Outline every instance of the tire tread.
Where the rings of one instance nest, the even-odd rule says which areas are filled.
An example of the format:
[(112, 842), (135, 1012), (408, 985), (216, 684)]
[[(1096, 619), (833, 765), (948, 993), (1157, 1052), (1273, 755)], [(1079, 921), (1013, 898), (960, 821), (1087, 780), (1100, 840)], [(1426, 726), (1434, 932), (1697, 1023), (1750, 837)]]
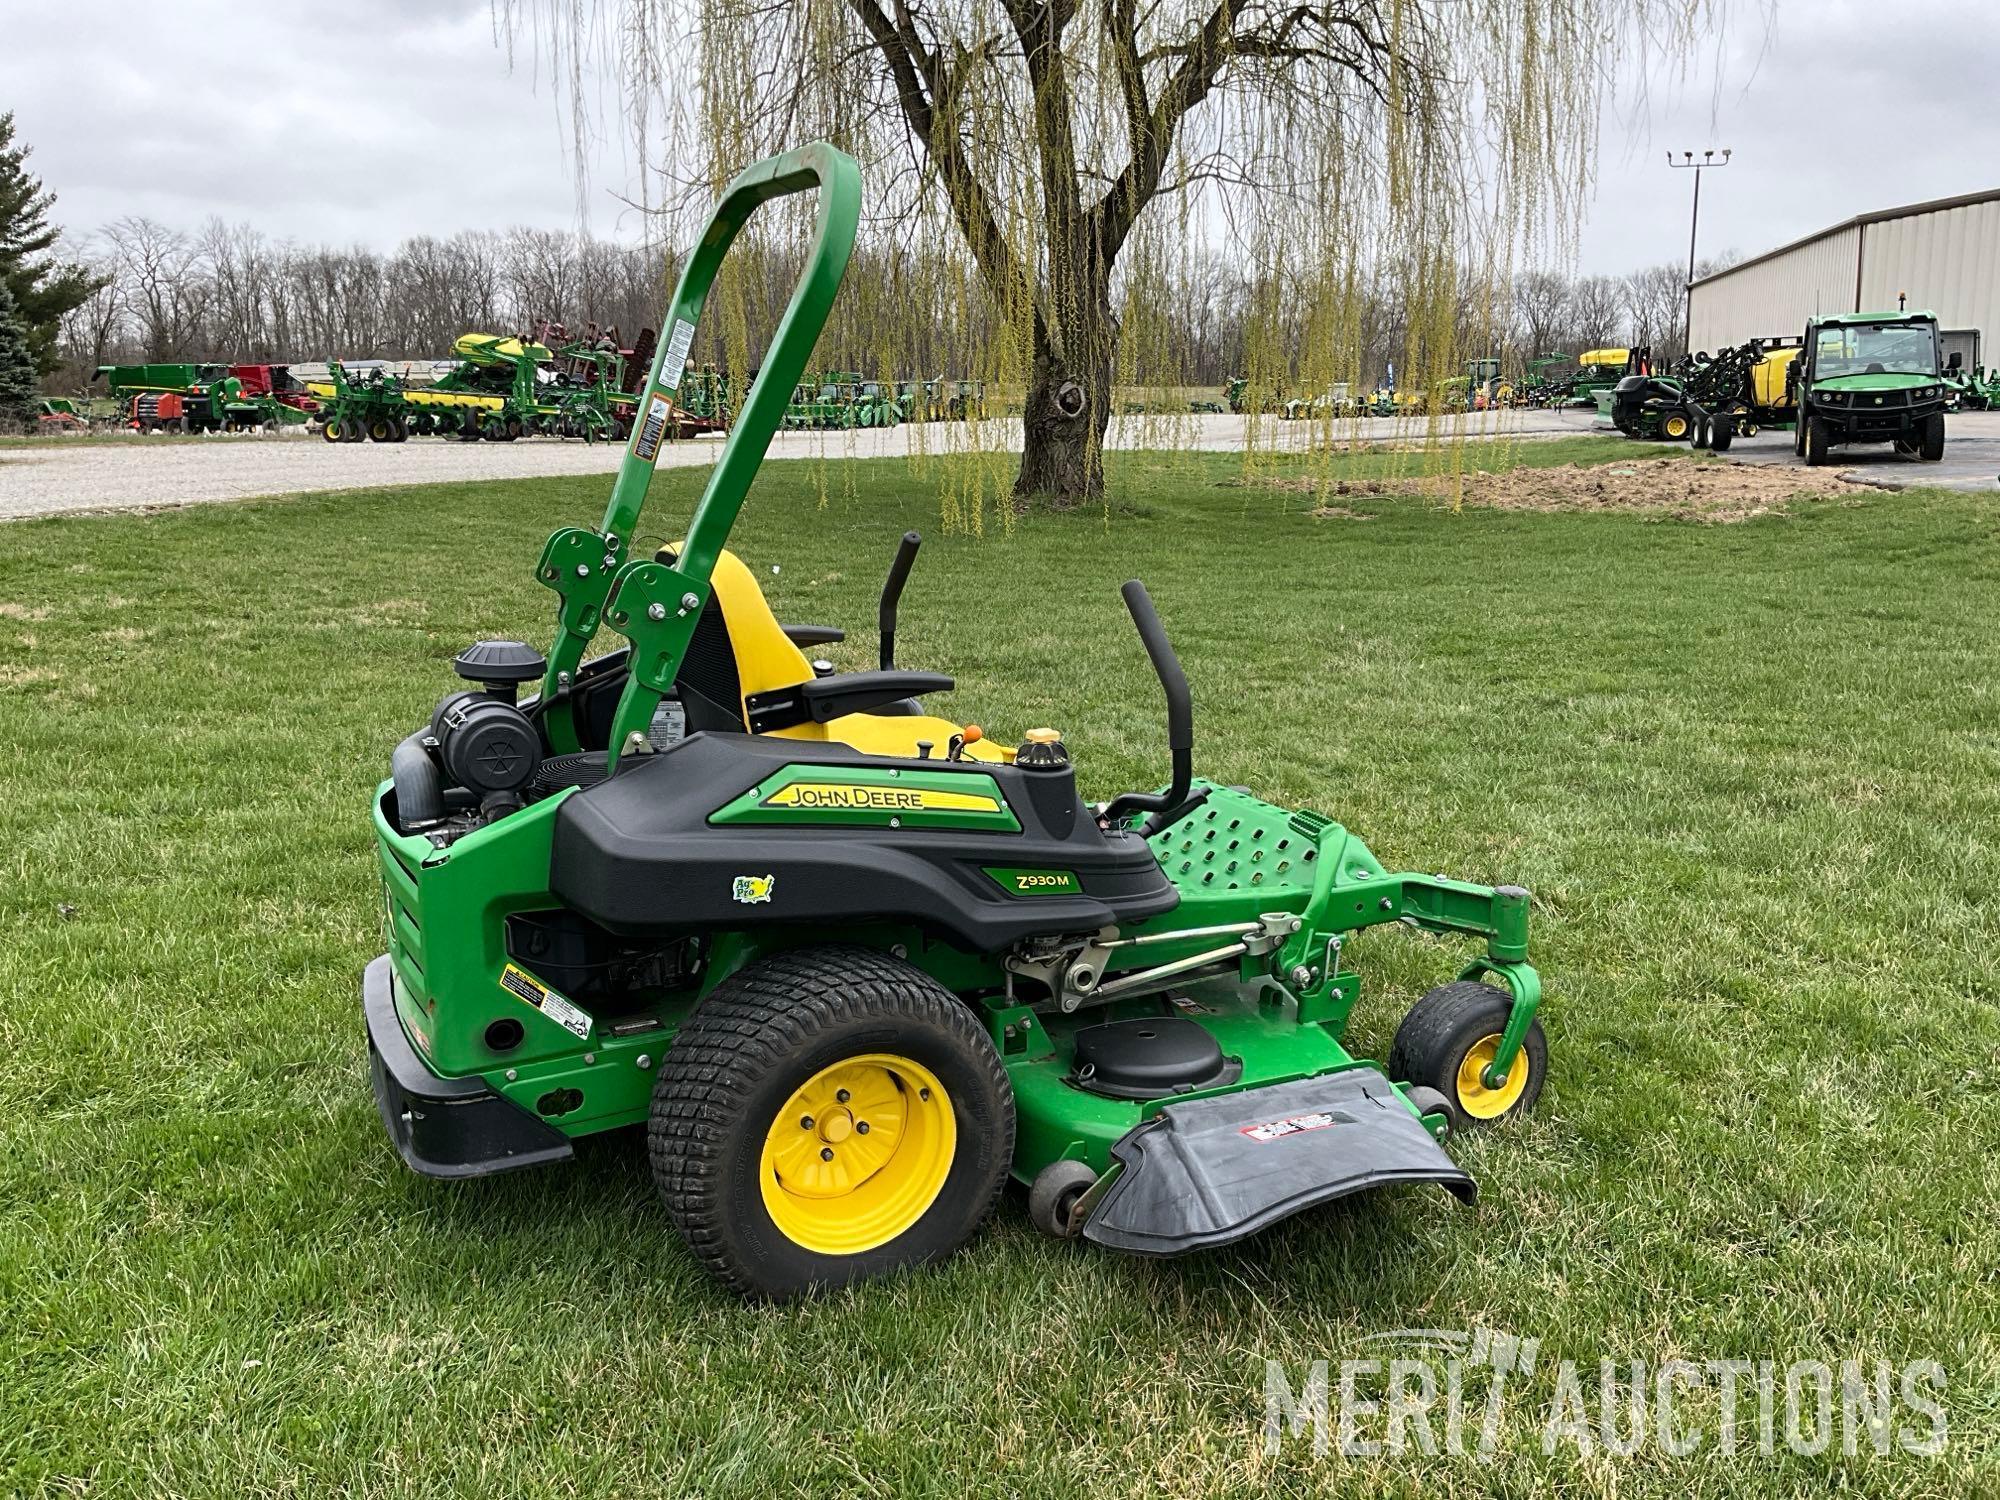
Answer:
[[(744, 1297), (765, 1295), (729, 1255), (724, 1227), (733, 1208), (721, 1181), (723, 1144), (745, 1127), (742, 1106), (759, 1081), (825, 1032), (858, 1016), (871, 1021), (941, 1022), (964, 1042), (967, 1056), (979, 1060), (1005, 1110), (1002, 1161), (1011, 1159), (1013, 1123), (1011, 1087), (997, 1051), (969, 1008), (920, 969), (877, 950), (843, 945), (785, 950), (734, 973), (703, 1000), (669, 1046), (655, 1081), (647, 1129), (649, 1159), (670, 1218), (704, 1267)], [(999, 1171), (974, 1226), (991, 1215), (1009, 1174)]]

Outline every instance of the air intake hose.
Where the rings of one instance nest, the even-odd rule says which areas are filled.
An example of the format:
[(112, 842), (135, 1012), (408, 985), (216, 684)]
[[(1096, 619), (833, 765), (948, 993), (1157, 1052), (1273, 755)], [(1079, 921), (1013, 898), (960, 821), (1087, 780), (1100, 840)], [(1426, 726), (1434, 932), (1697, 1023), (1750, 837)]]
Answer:
[(397, 821), (404, 831), (413, 831), (436, 822), (445, 815), (440, 772), (424, 745), (429, 731), (419, 730), (398, 744), (392, 755), (391, 769), (397, 807)]

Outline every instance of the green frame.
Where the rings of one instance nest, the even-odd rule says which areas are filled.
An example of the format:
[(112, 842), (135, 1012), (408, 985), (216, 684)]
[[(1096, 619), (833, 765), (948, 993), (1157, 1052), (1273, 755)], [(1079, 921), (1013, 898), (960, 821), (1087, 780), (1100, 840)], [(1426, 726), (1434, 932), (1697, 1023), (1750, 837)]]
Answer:
[[(823, 142), (757, 163), (731, 182), (714, 209), (673, 295), (627, 449), (598, 529), (562, 528), (551, 535), (536, 566), (536, 580), (558, 593), (560, 633), (550, 653), (543, 685), (545, 730), (556, 753), (579, 748), (567, 688), (598, 630), (607, 624), (631, 643), (630, 672), (613, 720), (609, 763), (642, 746), (655, 709), (674, 681), (710, 589), (710, 575), (834, 301), (853, 248), (860, 211), (860, 172), (854, 159)], [(720, 266), (749, 216), (766, 201), (819, 188), (817, 222), (804, 270), (688, 527), (686, 541), (673, 564), (627, 556), (665, 437), (696, 325)]]

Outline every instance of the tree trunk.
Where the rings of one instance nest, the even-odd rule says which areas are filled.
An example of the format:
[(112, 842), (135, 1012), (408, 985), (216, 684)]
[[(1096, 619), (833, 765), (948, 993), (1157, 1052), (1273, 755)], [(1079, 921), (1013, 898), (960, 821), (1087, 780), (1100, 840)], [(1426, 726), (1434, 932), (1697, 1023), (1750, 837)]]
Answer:
[(1024, 510), (1038, 504), (1061, 510), (1101, 499), (1104, 493), (1103, 446), (1112, 404), (1115, 330), (1107, 291), (1094, 298), (1096, 305), (1074, 319), (1069, 330), (1079, 356), (1067, 357), (1057, 351), (1039, 318), (1035, 324), (1030, 377), (1023, 408), (1024, 448), (1014, 491), (1016, 506)]

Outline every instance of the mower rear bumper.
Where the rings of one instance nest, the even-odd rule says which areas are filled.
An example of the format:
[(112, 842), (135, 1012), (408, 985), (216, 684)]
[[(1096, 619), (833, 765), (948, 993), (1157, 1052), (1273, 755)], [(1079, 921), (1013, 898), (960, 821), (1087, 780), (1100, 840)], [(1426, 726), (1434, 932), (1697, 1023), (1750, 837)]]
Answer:
[(383, 1123), (405, 1164), (422, 1175), (448, 1179), (480, 1176), (572, 1158), (570, 1139), (490, 1089), (478, 1078), (446, 1078), (436, 1074), (408, 1040), (394, 1008), (391, 961), (385, 954), (370, 962), (363, 976), (363, 1006), (370, 1051), (373, 1088)]
[(1475, 1182), (1446, 1155), (1381, 1072), (1363, 1065), (1331, 1074), (1167, 1106), (1113, 1145), (1112, 1156), (1122, 1169), (1083, 1225), (1084, 1237), (1117, 1250), (1164, 1256), (1229, 1244), (1306, 1208), (1371, 1187), (1414, 1182), (1436, 1182), (1468, 1204), (1476, 1198)]

